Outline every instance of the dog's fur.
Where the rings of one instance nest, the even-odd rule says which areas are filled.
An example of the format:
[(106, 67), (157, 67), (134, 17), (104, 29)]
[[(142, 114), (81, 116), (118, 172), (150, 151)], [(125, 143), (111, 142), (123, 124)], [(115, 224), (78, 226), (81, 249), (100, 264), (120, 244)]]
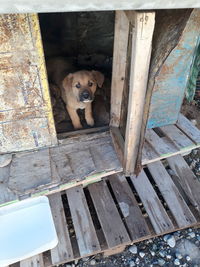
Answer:
[(92, 113), (92, 104), (91, 104), (94, 99), (95, 92), (97, 87), (97, 85), (101, 88), (103, 84), (104, 80), (104, 75), (98, 71), (86, 71), (88, 70), (75, 71), (73, 64), (69, 60), (67, 61), (62, 58), (56, 58), (48, 61), (47, 64), (47, 69), (50, 82), (58, 86), (60, 90), (60, 95), (65, 103), (66, 104), (66, 108), (72, 121), (72, 123), (75, 129), (79, 129), (82, 128), (81, 122), (79, 117), (77, 113), (77, 109), (85, 109), (85, 117), (86, 121), (89, 126), (94, 126), (94, 121)]

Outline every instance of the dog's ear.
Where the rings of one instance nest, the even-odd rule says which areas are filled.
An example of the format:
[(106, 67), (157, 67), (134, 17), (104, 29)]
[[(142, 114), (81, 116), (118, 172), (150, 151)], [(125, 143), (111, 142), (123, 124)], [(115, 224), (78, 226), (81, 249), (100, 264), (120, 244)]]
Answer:
[(101, 88), (103, 84), (104, 80), (104, 76), (101, 72), (92, 70), (92, 73), (94, 77), (97, 82), (98, 86)]
[(73, 74), (71, 73), (67, 75), (64, 79), (62, 83), (62, 84), (65, 89), (70, 87), (71, 89), (72, 84)]

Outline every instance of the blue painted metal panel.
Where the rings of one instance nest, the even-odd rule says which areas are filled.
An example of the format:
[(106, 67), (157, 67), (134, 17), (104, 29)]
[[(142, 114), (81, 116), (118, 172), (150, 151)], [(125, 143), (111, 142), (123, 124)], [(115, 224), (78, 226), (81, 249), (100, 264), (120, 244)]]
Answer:
[(194, 10), (191, 15), (187, 23), (180, 39), (177, 45), (171, 52), (165, 61), (156, 77), (150, 106), (149, 119), (148, 118), (147, 128), (153, 128), (163, 126), (163, 125), (174, 124), (177, 120), (180, 110), (188, 80), (191, 66), (193, 61), (200, 34), (200, 10)]

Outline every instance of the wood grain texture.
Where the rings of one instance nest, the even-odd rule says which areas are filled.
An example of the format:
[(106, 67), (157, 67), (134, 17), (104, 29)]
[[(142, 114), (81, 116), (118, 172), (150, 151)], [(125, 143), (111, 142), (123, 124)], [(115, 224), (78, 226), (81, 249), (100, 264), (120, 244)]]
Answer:
[(138, 177), (134, 176), (131, 176), (131, 180), (143, 204), (151, 222), (156, 233), (156, 234), (160, 234), (160, 233), (169, 231), (174, 229), (174, 227), (166, 211), (160, 201), (157, 195), (147, 177), (143, 170), (141, 172)]
[(144, 238), (142, 237), (146, 236), (150, 236), (150, 232), (140, 209), (132, 191), (125, 177), (121, 174), (116, 174), (118, 175), (113, 175), (109, 177), (109, 181), (113, 190), (113, 191), (125, 220), (127, 226), (131, 235), (132, 240)]
[(178, 121), (177, 120), (176, 124), (189, 138), (193, 140), (193, 143), (194, 141), (196, 145), (200, 145), (200, 133), (199, 129), (192, 124), (186, 117), (181, 114), (179, 114)]
[(101, 182), (90, 185), (88, 188), (92, 198), (97, 214), (99, 220), (104, 233), (105, 238), (109, 249), (110, 248), (111, 248), (119, 246), (121, 244), (125, 244), (130, 242), (130, 239), (125, 227), (120, 216), (113, 200), (107, 186), (105, 182)]
[(43, 261), (42, 254), (35, 256), (27, 259), (20, 262), (20, 267), (44, 267), (44, 263)]
[(125, 140), (124, 161), (125, 171), (127, 175), (133, 173), (135, 166), (138, 150), (140, 139), (140, 132), (142, 124), (143, 111), (145, 100), (147, 81), (148, 79), (149, 65), (151, 53), (151, 46), (154, 27), (155, 19), (155, 12), (132, 12), (134, 23), (134, 28), (132, 28), (132, 50), (130, 72), (129, 97), (126, 129)]
[(166, 125), (168, 126), (164, 126), (161, 128), (163, 132), (175, 145), (178, 149), (188, 149), (188, 146), (191, 149), (195, 147), (196, 145), (181, 131), (174, 125)]
[(55, 265), (60, 263), (63, 262), (63, 263), (68, 261), (73, 260), (74, 257), (71, 243), (69, 235), (68, 228), (65, 216), (64, 209), (60, 193), (56, 193), (49, 196), (49, 200), (52, 213), (54, 222), (55, 225), (58, 238), (59, 241), (57, 246), (51, 250), (51, 254), (52, 264)]
[(13, 156), (11, 161), (7, 166), (0, 168), (0, 192), (2, 192), (0, 199), (0, 204), (16, 199), (20, 197), (33, 195), (42, 192), (41, 194), (47, 194), (59, 191), (89, 181), (95, 180), (107, 175), (122, 171), (122, 167), (119, 160), (112, 143), (112, 139), (109, 132), (104, 132), (88, 135), (78, 136), (74, 136), (66, 140), (61, 144), (55, 147), (42, 149), (36, 152), (20, 152)]
[(115, 127), (119, 127), (120, 118), (121, 110), (122, 98), (124, 86), (125, 74), (126, 69), (127, 51), (128, 44), (129, 26), (129, 21), (124, 11), (116, 11), (115, 14), (115, 28), (114, 39), (113, 62), (112, 74), (111, 97), (111, 120), (110, 125)]
[(185, 202), (185, 201), (179, 192), (177, 188), (166, 170), (160, 161), (159, 161), (147, 165), (147, 166), (161, 193), (166, 202), (176, 221), (179, 227), (183, 227), (197, 223), (196, 222), (196, 220), (194, 216)]
[(179, 155), (175, 156), (173, 156), (167, 159), (167, 163), (168, 162), (170, 167), (175, 173), (178, 178), (179, 182), (180, 185), (190, 200), (193, 205), (200, 211), (200, 182), (199, 182), (194, 174), (187, 164), (183, 157)]
[(86, 199), (83, 190), (84, 189), (80, 186), (73, 188), (67, 190), (66, 192), (73, 222), (74, 227), (78, 244), (80, 255), (83, 257), (90, 255), (94, 253), (97, 253), (101, 251), (100, 245), (97, 237), (93, 223), (89, 210)]

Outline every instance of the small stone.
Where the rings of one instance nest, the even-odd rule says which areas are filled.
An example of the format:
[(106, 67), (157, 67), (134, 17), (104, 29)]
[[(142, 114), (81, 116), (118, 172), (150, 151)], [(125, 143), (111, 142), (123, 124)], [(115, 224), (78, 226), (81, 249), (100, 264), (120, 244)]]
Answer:
[(165, 261), (164, 259), (158, 259), (158, 265), (160, 266), (164, 266), (166, 262)]
[(175, 265), (180, 265), (180, 263), (179, 259), (175, 259), (174, 262)]
[(176, 243), (175, 239), (173, 235), (166, 235), (164, 236), (164, 240), (171, 248), (175, 247)]
[(200, 241), (200, 236), (197, 236), (197, 240)]
[(66, 264), (65, 267), (71, 267), (71, 265), (70, 264)]
[(137, 265), (140, 261), (139, 257), (138, 259), (137, 257), (135, 261)]
[(189, 261), (191, 260), (190, 256), (186, 256), (186, 260)]
[(157, 245), (155, 244), (153, 244), (152, 248), (154, 251), (157, 250)]
[(166, 255), (167, 260), (168, 259), (171, 259), (172, 257), (172, 256), (168, 254), (169, 255)]
[(142, 258), (146, 255), (145, 254), (144, 252), (139, 252), (140, 257)]
[(151, 255), (154, 256), (155, 256), (155, 252), (154, 251), (150, 251)]
[(159, 254), (161, 257), (165, 257), (166, 253), (166, 252), (161, 250), (160, 252), (159, 250)]
[(135, 266), (135, 262), (134, 261), (130, 261), (129, 266), (130, 267), (134, 267)]
[(177, 259), (182, 259), (184, 257), (180, 254), (182, 253), (176, 252), (176, 254), (175, 254)]
[(97, 260), (93, 259), (90, 261), (90, 265), (96, 265), (96, 261)]
[(195, 233), (194, 232), (190, 232), (189, 234), (188, 232), (188, 236), (192, 238), (196, 237), (195, 236)]
[(129, 251), (133, 254), (137, 254), (137, 246), (135, 245), (131, 245), (133, 246), (129, 247)]

